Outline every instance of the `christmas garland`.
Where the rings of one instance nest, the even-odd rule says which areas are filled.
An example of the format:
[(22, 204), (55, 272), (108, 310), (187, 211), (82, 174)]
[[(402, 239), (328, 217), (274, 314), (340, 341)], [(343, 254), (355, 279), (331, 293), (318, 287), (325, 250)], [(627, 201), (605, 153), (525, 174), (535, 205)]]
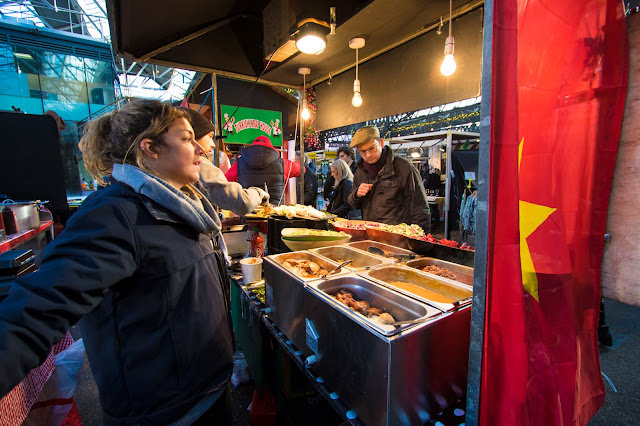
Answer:
[(315, 87), (311, 86), (305, 89), (305, 95), (310, 116), (306, 121), (303, 121), (303, 126), (302, 128), (305, 147), (305, 151), (315, 151), (323, 149), (323, 145), (319, 138), (319, 134), (316, 130), (316, 117), (317, 111)]

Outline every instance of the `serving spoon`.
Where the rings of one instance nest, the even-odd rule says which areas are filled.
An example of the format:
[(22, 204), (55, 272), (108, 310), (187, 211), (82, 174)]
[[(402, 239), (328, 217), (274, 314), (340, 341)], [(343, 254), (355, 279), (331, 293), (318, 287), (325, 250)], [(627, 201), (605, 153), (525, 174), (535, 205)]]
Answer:
[(346, 260), (340, 264), (335, 268), (323, 276), (326, 277), (336, 272), (342, 268), (343, 267), (353, 262), (353, 260)]
[(390, 253), (386, 254), (384, 251), (377, 247), (371, 246), (367, 248), (367, 251), (373, 254), (389, 257), (397, 258), (399, 260), (410, 260), (416, 258), (415, 254)]

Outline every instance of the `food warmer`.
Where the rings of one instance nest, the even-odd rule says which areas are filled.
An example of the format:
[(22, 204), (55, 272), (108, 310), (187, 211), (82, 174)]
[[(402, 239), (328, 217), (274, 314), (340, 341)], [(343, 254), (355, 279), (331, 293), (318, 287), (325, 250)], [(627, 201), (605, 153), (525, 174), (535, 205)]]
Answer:
[(336, 262), (341, 263), (347, 260), (353, 260), (350, 264), (346, 265), (345, 268), (354, 271), (369, 269), (388, 264), (392, 262), (390, 259), (372, 255), (366, 252), (353, 248), (342, 245), (337, 246), (326, 247), (309, 250), (312, 252)]
[[(395, 254), (416, 255), (411, 251), (407, 250), (391, 245), (386, 244), (371, 240), (364, 240), (366, 241), (351, 242), (353, 243), (346, 244), (346, 246), (358, 249), (363, 251), (367, 251), (369, 247), (375, 247), (380, 249), (387, 254)], [(398, 259), (388, 257), (386, 258), (394, 262), (398, 262)]]
[(435, 266), (449, 270), (455, 275), (455, 278), (450, 278), (461, 283), (472, 286), (474, 277), (474, 268), (433, 258), (428, 257), (407, 261), (406, 266), (421, 270), (428, 266)]
[[(272, 319), (306, 359), (306, 366), (315, 376), (320, 377), (335, 393), (367, 425), (421, 424), (463, 396), (465, 392), (470, 334), (470, 306), (427, 303), (397, 291), (385, 285), (384, 281), (374, 282), (373, 277), (386, 278), (373, 272), (394, 267), (387, 263), (373, 269), (335, 275), (325, 279), (304, 279), (290, 272), (278, 263), (278, 256), (267, 256), (265, 260), (266, 297)], [(350, 291), (356, 300), (362, 300), (392, 315), (396, 321), (414, 320), (414, 323), (397, 326), (381, 324), (345, 306), (332, 296), (342, 289)], [(314, 259), (322, 266), (334, 263), (312, 253), (307, 253), (309, 259)], [(438, 280), (444, 286), (460, 284), (449, 280)], [(432, 278), (413, 269), (404, 269), (427, 278)], [(286, 254), (301, 257), (303, 252)], [(371, 278), (357, 274), (373, 273)]]
[(462, 306), (472, 303), (472, 287), (453, 280), (425, 273), (410, 267), (393, 265), (357, 273), (362, 276), (394, 290), (430, 304), (445, 312), (455, 310)]

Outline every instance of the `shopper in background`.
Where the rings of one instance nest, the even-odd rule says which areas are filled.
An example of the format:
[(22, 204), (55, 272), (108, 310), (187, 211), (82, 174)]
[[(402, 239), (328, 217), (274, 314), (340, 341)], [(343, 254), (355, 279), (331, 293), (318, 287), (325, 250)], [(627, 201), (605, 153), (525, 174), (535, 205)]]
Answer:
[[(355, 153), (352, 148), (348, 147), (340, 147), (337, 151), (337, 157), (345, 162), (349, 167), (353, 175), (356, 170)], [(328, 200), (333, 190), (335, 185), (335, 181), (330, 171), (329, 171), (326, 178), (323, 193), (324, 198)]]
[(268, 137), (259, 135), (254, 141), (252, 145), (244, 147), (241, 151), (241, 155), (225, 175), (228, 181), (239, 182), (243, 188), (256, 187), (263, 187), (267, 185), (271, 203), (277, 205), (284, 204), (284, 192), (288, 178), (300, 176), (300, 164), (281, 158), (278, 152), (273, 146)]
[[(298, 204), (310, 205), (315, 208), (318, 192), (318, 182), (316, 174), (309, 167), (305, 166), (304, 179), (304, 195), (301, 194), (299, 185), (296, 185), (296, 199)], [(296, 159), (298, 163), (301, 161), (301, 155), (300, 151), (296, 151)], [(309, 163), (309, 156), (304, 153), (304, 163), (305, 165)]]
[(181, 108), (187, 115), (193, 129), (196, 142), (205, 150), (200, 165), (200, 182), (203, 188), (203, 193), (214, 205), (223, 209), (227, 209), (241, 216), (251, 212), (260, 204), (268, 204), (269, 196), (263, 189), (256, 187), (243, 188), (240, 184), (228, 181), (222, 171), (210, 161), (215, 145), (213, 137), (215, 128), (212, 122), (203, 115), (196, 111), (188, 108)]
[(337, 152), (338, 158), (344, 161), (349, 167), (353, 174), (357, 170), (356, 157), (354, 150), (350, 147), (340, 147)]
[(352, 209), (351, 205), (348, 202), (348, 197), (351, 192), (353, 184), (353, 175), (348, 165), (342, 159), (335, 159), (331, 166), (331, 174), (335, 181), (335, 185), (331, 195), (328, 210), (331, 213), (344, 218), (350, 218), (349, 213)]
[(232, 372), (234, 347), (229, 313), (220, 275), (226, 272), (218, 252), (221, 224), (212, 206), (199, 189), (201, 155), (205, 152), (195, 141), (192, 128), (182, 111), (157, 101), (139, 100), (128, 104), (118, 111), (90, 122), (81, 143), (87, 170), (104, 184), (101, 176), (109, 176), (107, 187), (90, 195), (68, 221), (66, 229), (47, 246), (38, 271), (18, 278), (13, 282), (9, 295), (0, 305), (0, 397), (5, 395), (50, 354), (51, 346), (62, 339), (69, 327), (79, 322), (88, 357), (100, 394), (105, 424), (190, 424), (197, 420), (203, 424), (232, 424), (229, 381)]
[(351, 147), (356, 148), (362, 158), (357, 164), (352, 191), (349, 197), (349, 202), (354, 208), (361, 209), (363, 219), (390, 224), (398, 224), (403, 223), (420, 225), (426, 233), (430, 231), (430, 213), (422, 180), (419, 172), (411, 163), (404, 159), (396, 156), (389, 146), (385, 147), (378, 129), (375, 125), (360, 128), (354, 135), (351, 142)]

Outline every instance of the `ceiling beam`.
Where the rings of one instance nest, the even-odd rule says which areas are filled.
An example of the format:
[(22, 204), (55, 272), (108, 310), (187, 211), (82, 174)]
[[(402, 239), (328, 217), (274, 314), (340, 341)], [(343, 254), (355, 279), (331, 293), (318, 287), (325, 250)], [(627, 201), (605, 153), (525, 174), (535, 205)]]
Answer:
[(226, 25), (237, 19), (241, 18), (245, 19), (258, 20), (257, 16), (246, 14), (237, 14), (232, 16), (216, 21), (200, 29), (194, 31), (170, 43), (164, 45), (146, 53), (135, 58), (136, 61), (140, 62), (144, 62), (151, 58), (156, 56), (161, 53), (165, 52), (177, 46), (201, 36), (202, 35)]

